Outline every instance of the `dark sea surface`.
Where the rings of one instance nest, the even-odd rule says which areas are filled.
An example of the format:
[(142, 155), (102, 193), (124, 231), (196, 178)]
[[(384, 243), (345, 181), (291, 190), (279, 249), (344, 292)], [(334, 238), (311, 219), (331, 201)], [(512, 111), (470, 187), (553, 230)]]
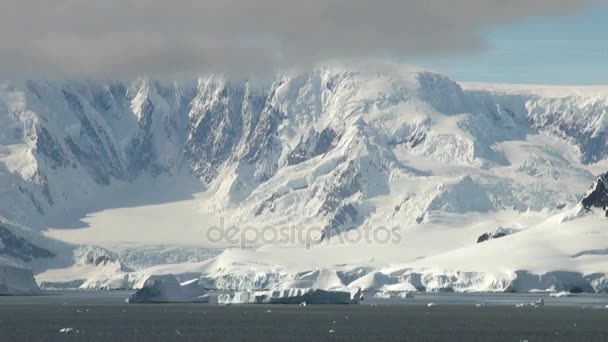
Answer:
[[(545, 294), (418, 294), (416, 298), (403, 300), (384, 300), (368, 299), (360, 305), (324, 305), (303, 307), (284, 305), (243, 305), (221, 306), (213, 304), (126, 304), (124, 300), (129, 292), (62, 292), (47, 296), (25, 297), (0, 297), (0, 341), (236, 341), (331, 341), (335, 340), (378, 341), (608, 341), (608, 295), (579, 295), (569, 298), (551, 298)], [(534, 301), (543, 298), (546, 304), (543, 308), (516, 308), (514, 304)], [(71, 332), (59, 332), (64, 328), (72, 328)], [(479, 303), (485, 303), (487, 307), (475, 307)], [(429, 302), (436, 303), (434, 307), (427, 307)]]

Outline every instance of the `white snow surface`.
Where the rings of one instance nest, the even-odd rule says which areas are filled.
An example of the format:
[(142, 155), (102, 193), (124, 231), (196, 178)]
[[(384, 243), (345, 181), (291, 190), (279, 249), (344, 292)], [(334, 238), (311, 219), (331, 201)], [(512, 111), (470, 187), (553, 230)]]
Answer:
[[(535, 289), (601, 291), (608, 289), (608, 221), (601, 212), (582, 213), (578, 203), (597, 175), (608, 171), (608, 88), (468, 84), (460, 85), (443, 76), (416, 68), (386, 63), (319, 66), (307, 72), (279, 75), (273, 80), (230, 80), (218, 75), (201, 77), (195, 81), (157, 81), (145, 78), (127, 82), (83, 81), (0, 81), (0, 199), (0, 216), (20, 225), (11, 225), (8, 231), (56, 254), (54, 258), (15, 259), (16, 251), (8, 252), (9, 237), (0, 237), (0, 265), (18, 261), (33, 269), (42, 287), (141, 288), (150, 276), (174, 275), (181, 281), (197, 279), (208, 288), (243, 290), (313, 288), (331, 291), (362, 289), (372, 291), (529, 291)], [(264, 228), (301, 227), (305, 239), (248, 239), (243, 234)], [(390, 240), (345, 242), (343, 238), (389, 226)], [(219, 226), (237, 228), (236, 239), (216, 241), (207, 233)], [(501, 226), (517, 233), (476, 245), (480, 234), (496, 231)]]
[(142, 288), (126, 299), (127, 303), (175, 303), (186, 302), (209, 303), (209, 295), (205, 289), (199, 284), (198, 279), (191, 280), (180, 284), (176, 277), (169, 275), (163, 276), (150, 276), (144, 283)]

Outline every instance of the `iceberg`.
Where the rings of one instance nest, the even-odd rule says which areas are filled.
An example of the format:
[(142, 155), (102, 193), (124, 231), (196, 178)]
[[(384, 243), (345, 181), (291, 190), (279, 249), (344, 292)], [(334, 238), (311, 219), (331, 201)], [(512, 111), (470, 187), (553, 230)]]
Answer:
[(299, 304), (303, 303), (312, 304), (358, 304), (361, 298), (361, 294), (360, 290), (354, 293), (343, 291), (332, 291), (309, 288), (305, 289), (296, 288), (290, 289), (271, 291), (242, 291), (218, 295), (218, 303), (222, 305), (239, 304)]
[(147, 279), (142, 288), (126, 299), (127, 303), (182, 303), (186, 302), (209, 303), (209, 295), (200, 283), (198, 279), (180, 283), (176, 277), (172, 275), (164, 275), (162, 276), (152, 276)]

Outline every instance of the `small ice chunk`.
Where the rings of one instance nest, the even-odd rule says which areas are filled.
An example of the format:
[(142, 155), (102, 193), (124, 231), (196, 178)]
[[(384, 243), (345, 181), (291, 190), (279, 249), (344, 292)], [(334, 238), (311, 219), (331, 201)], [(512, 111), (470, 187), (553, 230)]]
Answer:
[(374, 298), (383, 299), (390, 299), (390, 295), (386, 292), (377, 292), (374, 294)]
[(551, 297), (559, 298), (564, 297), (571, 297), (574, 295), (571, 292), (567, 291), (563, 291), (561, 292), (551, 293), (550, 296)]
[(438, 305), (435, 303), (429, 303), (428, 302), (427, 307), (434, 307)]
[(74, 328), (68, 327), (66, 328), (62, 328), (58, 331), (61, 333), (70, 333), (74, 332)]
[(516, 307), (519, 308), (529, 307), (536, 308), (544, 307), (545, 303), (543, 299), (539, 299), (539, 300), (532, 302), (528, 303), (524, 303), (516, 304)]

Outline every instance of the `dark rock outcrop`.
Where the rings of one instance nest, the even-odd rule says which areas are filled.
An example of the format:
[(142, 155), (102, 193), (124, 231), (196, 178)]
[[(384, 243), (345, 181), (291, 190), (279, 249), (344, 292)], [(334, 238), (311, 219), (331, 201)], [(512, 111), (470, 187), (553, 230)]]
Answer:
[(494, 239), (500, 238), (506, 236), (506, 234), (502, 233), (494, 234), (494, 235), (490, 233), (485, 233), (478, 237), (477, 243), (481, 243), (489, 240)]
[(40, 258), (51, 258), (55, 256), (54, 253), (46, 249), (40, 247), (30, 242), (24, 238), (16, 235), (8, 228), (4, 226), (0, 223), (0, 256), (3, 255), (15, 258), (27, 262)]
[(600, 209), (606, 212), (606, 216), (608, 217), (608, 172), (598, 177), (591, 189), (587, 191), (582, 200), (581, 203), (585, 210), (589, 211), (593, 209)]
[(288, 160), (288, 165), (296, 165), (328, 152), (335, 146), (337, 140), (339, 140), (339, 136), (337, 132), (328, 127), (319, 133), (313, 132), (305, 138), (303, 136), (299, 143), (289, 155)]
[(510, 228), (508, 228), (498, 227), (498, 228), (491, 232), (485, 233), (479, 236), (476, 243), (480, 243), (495, 239), (501, 238), (518, 232), (518, 230)]

